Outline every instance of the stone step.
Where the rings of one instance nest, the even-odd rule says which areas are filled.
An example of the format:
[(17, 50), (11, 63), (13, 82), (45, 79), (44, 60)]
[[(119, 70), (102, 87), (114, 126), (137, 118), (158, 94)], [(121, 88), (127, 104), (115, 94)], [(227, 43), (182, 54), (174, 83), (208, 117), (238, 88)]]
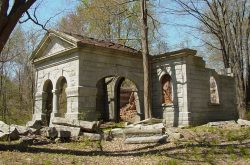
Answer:
[(129, 137), (149, 137), (153, 135), (158, 135), (160, 136), (164, 134), (164, 129), (158, 128), (159, 129), (151, 128), (146, 129), (136, 128), (128, 128), (124, 129), (124, 135), (126, 138)]
[(143, 137), (130, 137), (125, 139), (124, 143), (127, 144), (140, 144), (155, 143), (166, 143), (166, 140), (168, 136), (166, 135), (153, 135), (155, 136)]

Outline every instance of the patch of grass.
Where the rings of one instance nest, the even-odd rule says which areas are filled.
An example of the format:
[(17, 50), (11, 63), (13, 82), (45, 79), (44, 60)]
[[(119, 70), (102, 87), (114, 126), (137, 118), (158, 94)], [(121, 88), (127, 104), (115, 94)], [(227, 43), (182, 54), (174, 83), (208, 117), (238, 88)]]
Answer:
[(234, 146), (231, 145), (226, 147), (226, 152), (227, 150), (228, 154), (234, 154), (235, 153)]
[(167, 161), (167, 165), (177, 165), (178, 164), (176, 160), (175, 159), (171, 159)]

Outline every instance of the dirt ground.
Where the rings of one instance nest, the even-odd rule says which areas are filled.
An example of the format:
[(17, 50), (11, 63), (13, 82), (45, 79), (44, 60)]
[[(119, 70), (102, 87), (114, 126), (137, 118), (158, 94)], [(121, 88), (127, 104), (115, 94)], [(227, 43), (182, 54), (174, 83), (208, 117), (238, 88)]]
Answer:
[(224, 128), (202, 127), (194, 127), (196, 128), (180, 129), (176, 130), (183, 135), (183, 138), (174, 140), (164, 144), (124, 144), (122, 138), (116, 138), (111, 141), (93, 142), (85, 139), (85, 140), (79, 142), (57, 143), (53, 143), (41, 145), (22, 145), (17, 142), (11, 142), (11, 144), (4, 142), (0, 142), (0, 164), (6, 164), (10, 165), (19, 164), (39, 164), (43, 165), (58, 164), (84, 164), (88, 165), (93, 164), (103, 164), (107, 165), (120, 164), (128, 165), (145, 164), (168, 164), (172, 165), (177, 164), (225, 164), (239, 164), (246, 165), (250, 164), (250, 128)]

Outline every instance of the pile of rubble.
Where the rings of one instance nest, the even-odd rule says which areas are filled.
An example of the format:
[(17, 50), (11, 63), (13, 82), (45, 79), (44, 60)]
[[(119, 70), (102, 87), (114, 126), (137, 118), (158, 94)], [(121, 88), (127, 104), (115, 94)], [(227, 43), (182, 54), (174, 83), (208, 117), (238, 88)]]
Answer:
[[(160, 119), (155, 119), (153, 118), (144, 120), (133, 124), (127, 125), (123, 128), (115, 128), (110, 130), (109, 132), (103, 133), (100, 128), (101, 122), (97, 121), (93, 121), (73, 120), (63, 118), (55, 117), (52, 121), (52, 126), (48, 127), (42, 127), (42, 121), (38, 120), (34, 121), (29, 121), (26, 126), (12, 125), (8, 125), (1, 121), (0, 122), (0, 141), (15, 140), (19, 140), (23, 143), (27, 144), (50, 143), (51, 141), (56, 142), (59, 140), (63, 140), (63, 141), (72, 139), (75, 140), (83, 139), (87, 138), (94, 141), (111, 140), (118, 137), (120, 138), (124, 138), (124, 144), (161, 143), (169, 142), (181, 139), (184, 137), (180, 132), (179, 128), (173, 128), (175, 127), (168, 128), (164, 125), (164, 121)], [(239, 119), (237, 122), (233, 121), (229, 121), (209, 122), (204, 126), (213, 127), (231, 127), (229, 128), (238, 127), (250, 127), (250, 121), (246, 120)]]
[(18, 140), (18, 138), (21, 142), (30, 144), (31, 143), (35, 143), (48, 142), (51, 140), (55, 141), (62, 140), (68, 140), (72, 139), (76, 140), (85, 137), (91, 140), (101, 140), (102, 138), (102, 134), (99, 128), (100, 126), (100, 122), (96, 121), (91, 121), (93, 122), (88, 121), (76, 120), (71, 120), (63, 118), (55, 117), (52, 121), (53, 126), (47, 127), (42, 126), (42, 121), (40, 120), (30, 121), (25, 125), (27, 126), (12, 125), (8, 125), (1, 121), (0, 122), (0, 141), (14, 140)]

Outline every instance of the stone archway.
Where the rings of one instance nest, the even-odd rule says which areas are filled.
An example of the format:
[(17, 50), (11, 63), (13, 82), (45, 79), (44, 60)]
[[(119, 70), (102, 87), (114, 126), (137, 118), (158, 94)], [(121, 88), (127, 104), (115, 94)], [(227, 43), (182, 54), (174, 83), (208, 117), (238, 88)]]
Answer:
[(118, 121), (124, 121), (134, 123), (137, 119), (138, 112), (140, 112), (140, 106), (138, 94), (138, 90), (135, 83), (129, 79), (123, 77), (118, 80), (116, 90), (117, 105), (117, 117)]
[(117, 122), (124, 121), (134, 122), (134, 121), (138, 120), (137, 115), (140, 110), (140, 106), (139, 102), (138, 91), (134, 82), (132, 81), (123, 77), (115, 76), (109, 76), (99, 80), (96, 86), (97, 87), (96, 102), (96, 111), (101, 114), (101, 119), (105, 121), (113, 121)]
[(43, 88), (43, 97), (42, 101), (43, 103), (43, 107), (42, 111), (45, 116), (44, 117), (43, 122), (45, 126), (49, 126), (50, 122), (51, 115), (52, 109), (53, 97), (52, 88), (53, 90), (53, 85), (51, 81), (51, 79), (50, 81), (49, 79), (45, 81)]

